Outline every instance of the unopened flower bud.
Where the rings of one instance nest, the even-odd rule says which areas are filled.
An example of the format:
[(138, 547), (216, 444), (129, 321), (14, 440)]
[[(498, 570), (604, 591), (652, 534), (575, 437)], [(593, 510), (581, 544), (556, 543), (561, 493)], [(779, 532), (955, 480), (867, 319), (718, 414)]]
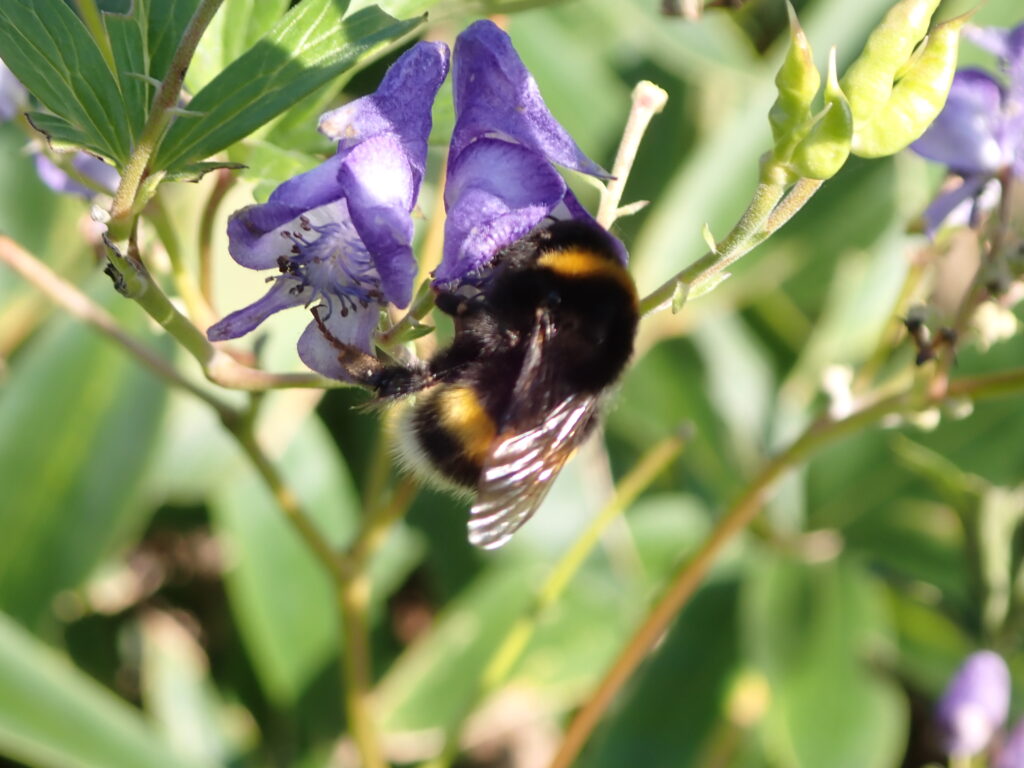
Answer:
[(781, 160), (786, 158), (799, 137), (795, 136), (811, 117), (811, 105), (820, 85), (820, 76), (813, 62), (812, 50), (805, 34), (799, 23), (792, 5), (787, 2), (790, 28), (790, 46), (775, 79), (778, 96), (769, 113), (769, 119), (777, 150), (775, 154)]
[(942, 109), (955, 69), (960, 30), (967, 17), (961, 17), (934, 28), (920, 49), (918, 45), (926, 36), (931, 18), (940, 0), (901, 0), (889, 12), (870, 36), (861, 55), (849, 68), (841, 81), (843, 90), (849, 100), (854, 122), (853, 153), (865, 157), (882, 157), (899, 151), (921, 135)]
[(824, 92), (825, 108), (807, 135), (795, 148), (791, 162), (792, 169), (801, 177), (826, 180), (836, 174), (846, 161), (850, 153), (853, 134), (853, 119), (848, 101), (839, 84), (836, 73), (834, 47), (830, 52), (828, 73)]

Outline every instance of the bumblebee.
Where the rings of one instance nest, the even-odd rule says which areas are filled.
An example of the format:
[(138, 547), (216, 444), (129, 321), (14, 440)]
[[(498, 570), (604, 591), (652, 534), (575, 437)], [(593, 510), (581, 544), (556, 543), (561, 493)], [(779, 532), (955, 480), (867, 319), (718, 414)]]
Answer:
[(435, 305), (454, 319), (455, 332), (451, 344), (425, 362), (410, 366), (383, 362), (334, 339), (321, 322), (320, 329), (339, 350), (339, 360), (358, 383), (370, 388), (383, 403), (414, 395), (416, 399), (401, 419), (399, 450), (407, 462), (475, 495), (468, 525), (470, 543), (486, 549), (501, 547), (535, 512), (562, 467), (597, 423), (603, 403), (631, 357), (638, 320), (638, 300), (633, 280), (620, 261), (611, 237), (599, 226), (577, 221), (556, 221), (499, 251), (490, 274), (475, 288), (438, 292)]

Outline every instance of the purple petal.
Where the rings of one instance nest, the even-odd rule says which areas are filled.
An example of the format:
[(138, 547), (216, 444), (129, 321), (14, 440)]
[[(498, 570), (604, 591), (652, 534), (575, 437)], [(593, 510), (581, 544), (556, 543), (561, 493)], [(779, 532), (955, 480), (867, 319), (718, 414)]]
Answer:
[(508, 35), (489, 20), (479, 20), (461, 33), (456, 40), (453, 70), (454, 105), (457, 119), (451, 142), (450, 157), (456, 157), (471, 143), (485, 136), (510, 138), (541, 154), (550, 161), (580, 172), (601, 177), (609, 177), (606, 172), (586, 157), (567, 132), (555, 119), (544, 102), (536, 83), (514, 49)]
[(417, 180), (403, 150), (403, 146), (394, 135), (384, 134), (363, 142), (351, 150), (338, 179), (345, 190), (349, 213), (354, 226), (376, 266), (386, 298), (398, 307), (405, 307), (411, 298), (413, 280), (417, 272), (417, 265), (411, 249), (413, 225), (410, 213), (415, 201)]
[(308, 288), (295, 291), (299, 284), (294, 281), (282, 277), (276, 279), (270, 290), (259, 301), (230, 314), (213, 325), (207, 331), (207, 337), (212, 341), (220, 341), (237, 338), (250, 332), (271, 315), (279, 311), (308, 302), (312, 296), (312, 291)]
[(495, 139), (481, 139), (465, 149), (449, 167), (445, 196), (447, 215), (443, 258), (435, 274), (435, 282), (445, 283), (460, 279), (486, 266), (498, 250), (525, 235), (562, 201), (567, 189), (564, 181), (544, 158), (519, 145)]
[(940, 193), (927, 208), (923, 214), (926, 235), (931, 239), (943, 225), (958, 226), (970, 226), (978, 211), (992, 207), (987, 194), (986, 184), (992, 181), (990, 176), (979, 174), (962, 179), (962, 183), (954, 189)]
[(993, 173), (1005, 166), (1009, 159), (1000, 142), (1003, 90), (997, 81), (985, 72), (978, 70), (961, 70), (955, 74), (949, 95), (943, 110), (923, 135), (910, 146), (913, 150), (924, 157), (944, 164), (962, 175), (985, 172)]
[[(311, 322), (302, 333), (297, 346), (300, 359), (311, 369), (328, 377), (344, 381), (352, 381), (351, 377), (338, 361), (339, 353), (330, 341), (324, 336), (315, 322)], [(335, 310), (326, 320), (325, 324), (334, 337), (339, 341), (352, 345), (366, 352), (371, 352), (371, 336), (378, 322), (381, 306), (376, 303), (343, 316)], [(320, 307), (317, 311), (324, 311)]]
[(1024, 718), (1021, 718), (1016, 724), (1005, 742), (1000, 749), (993, 764), (993, 768), (1024, 768)]
[(436, 94), (448, 71), (449, 61), (448, 46), (439, 42), (420, 42), (408, 50), (389, 68), (376, 91), (321, 116), (318, 129), (330, 138), (339, 141), (339, 151), (384, 133), (396, 134), (405, 147), (409, 162), (417, 173), (417, 186), (424, 172), (427, 149), (427, 141), (431, 128), (431, 108)]
[(314, 169), (294, 177), (277, 187), (266, 203), (249, 206), (233, 213), (228, 222), (229, 253), (240, 265), (254, 269), (267, 269), (276, 267), (278, 257), (287, 251), (280, 230), (308, 211), (336, 201), (342, 197), (343, 191), (337, 176), (346, 157), (335, 155)]
[(937, 713), (939, 725), (945, 733), (947, 750), (950, 755), (969, 757), (979, 753), (988, 745), (996, 731), (1003, 725), (1008, 715), (1010, 695), (1010, 676), (1008, 668), (1002, 657), (991, 651), (979, 651), (968, 656), (950, 682), (938, 704)]
[[(82, 183), (53, 162), (48, 156), (37, 152), (34, 158), (37, 175), (46, 186), (59, 194), (75, 194), (90, 199), (96, 194), (97, 190)], [(115, 168), (96, 157), (84, 152), (76, 152), (71, 159), (71, 165), (81, 176), (90, 180), (101, 190), (112, 193), (120, 182), (120, 176)]]

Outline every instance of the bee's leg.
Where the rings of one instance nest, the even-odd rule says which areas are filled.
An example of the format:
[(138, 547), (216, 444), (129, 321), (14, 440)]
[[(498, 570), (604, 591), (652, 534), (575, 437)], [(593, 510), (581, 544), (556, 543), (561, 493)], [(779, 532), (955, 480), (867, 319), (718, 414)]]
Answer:
[(414, 367), (395, 364), (386, 364), (359, 349), (336, 338), (326, 326), (318, 311), (320, 307), (314, 307), (311, 311), (318, 328), (323, 336), (338, 352), (338, 361), (356, 384), (372, 390), (380, 397), (386, 398), (404, 395), (423, 389), (433, 383), (432, 378), (424, 366)]

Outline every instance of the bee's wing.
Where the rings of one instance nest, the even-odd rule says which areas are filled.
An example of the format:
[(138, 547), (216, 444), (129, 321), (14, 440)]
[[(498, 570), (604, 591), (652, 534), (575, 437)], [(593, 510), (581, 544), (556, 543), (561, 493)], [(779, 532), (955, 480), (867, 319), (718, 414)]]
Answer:
[(599, 397), (589, 393), (559, 393), (558, 368), (551, 359), (545, 359), (544, 346), (552, 331), (546, 316), (538, 314), (538, 322), (514, 389), (510, 407), (495, 443), (484, 463), (478, 483), (476, 500), (471, 510), (468, 526), (470, 543), (485, 549), (499, 548), (531, 517), (546, 495), (558, 473), (587, 434), (587, 426), (598, 409)]

